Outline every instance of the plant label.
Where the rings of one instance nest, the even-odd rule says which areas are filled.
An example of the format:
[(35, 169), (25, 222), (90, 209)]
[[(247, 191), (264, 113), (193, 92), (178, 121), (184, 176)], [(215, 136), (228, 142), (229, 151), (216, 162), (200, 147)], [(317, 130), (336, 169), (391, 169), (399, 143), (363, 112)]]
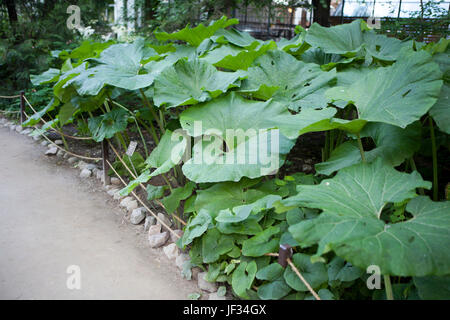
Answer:
[(135, 151), (137, 146), (137, 142), (133, 141), (131, 141), (127, 150), (126, 154), (130, 157), (134, 154)]

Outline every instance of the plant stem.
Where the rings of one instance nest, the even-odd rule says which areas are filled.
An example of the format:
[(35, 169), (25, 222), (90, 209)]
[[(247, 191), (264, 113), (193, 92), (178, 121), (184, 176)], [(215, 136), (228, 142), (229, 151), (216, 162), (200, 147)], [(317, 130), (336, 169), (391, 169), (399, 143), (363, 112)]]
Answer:
[(359, 133), (355, 134), (357, 135), (358, 144), (361, 156), (362, 162), (365, 162), (366, 161), (363, 147), (361, 138)]
[(386, 296), (388, 300), (394, 300), (392, 288), (391, 284), (390, 277), (389, 275), (384, 275), (384, 280), (385, 286)]
[(329, 144), (330, 144), (329, 141), (330, 140), (329, 137), (330, 134), (329, 131), (327, 131), (325, 137), (325, 145), (323, 151), (323, 161), (324, 161), (328, 160)]
[(156, 113), (153, 107), (148, 99), (145, 95), (144, 91), (141, 88), (140, 90), (141, 94), (146, 105), (147, 105), (151, 112), (160, 129), (163, 134), (165, 131), (164, 125), (160, 122), (160, 119)]
[(332, 152), (334, 149), (335, 133), (335, 132), (336, 131), (332, 130), (331, 129), (329, 137), (330, 141), (329, 146), (329, 154), (328, 154), (330, 158)]
[(438, 178), (437, 157), (437, 151), (435, 135), (432, 117), (429, 117), (430, 134), (431, 138), (432, 146), (432, 152), (433, 172), (433, 200), (436, 201), (438, 200)]
[(136, 118), (134, 116), (134, 119), (137, 129), (142, 141), (144, 150), (146, 157), (146, 159), (149, 155), (149, 154), (144, 137), (142, 133)]
[(166, 176), (164, 175), (166, 174), (161, 174), (161, 175), (165, 181), (169, 188), (172, 193), (173, 188), (172, 190), (172, 186), (170, 182)]

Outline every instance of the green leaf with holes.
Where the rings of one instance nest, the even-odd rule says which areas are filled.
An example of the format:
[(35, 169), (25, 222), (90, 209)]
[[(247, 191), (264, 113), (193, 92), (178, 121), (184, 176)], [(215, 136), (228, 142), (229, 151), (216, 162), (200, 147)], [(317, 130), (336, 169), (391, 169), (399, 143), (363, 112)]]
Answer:
[(166, 105), (169, 108), (184, 105), (189, 105), (207, 101), (212, 99), (231, 88), (239, 86), (240, 80), (246, 76), (245, 71), (231, 72), (218, 71), (215, 67), (204, 61), (195, 60), (193, 61), (187, 61), (183, 59), (179, 61), (172, 66), (167, 68), (156, 78), (154, 88), (154, 101), (156, 106)]
[[(305, 206), (322, 209), (323, 211), (318, 218), (301, 222), (288, 229), (303, 247), (319, 243), (316, 257), (332, 250), (339, 256), (356, 266), (364, 269), (370, 265), (378, 265), (383, 274), (406, 276), (443, 275), (450, 273), (450, 254), (440, 248), (450, 241), (450, 202), (433, 202), (428, 198), (423, 196), (415, 198), (415, 188), (430, 188), (431, 184), (422, 180), (416, 171), (411, 174), (401, 173), (386, 165), (380, 160), (370, 164), (364, 163), (343, 169), (333, 179), (325, 180), (318, 186), (299, 186), (295, 201)], [(380, 219), (383, 208), (389, 203), (397, 203), (414, 197), (405, 208), (414, 217), (406, 221), (389, 224)]]
[[(251, 93), (253, 97), (266, 100), (273, 97), (273, 100), (285, 105), (290, 109), (296, 111), (305, 108), (317, 109), (326, 107), (328, 101), (324, 94), (325, 90), (329, 88), (329, 83), (336, 78), (336, 71), (324, 72), (317, 64), (309, 64), (299, 61), (289, 54), (282, 51), (269, 51), (254, 62), (255, 66), (248, 69), (248, 79), (244, 80), (242, 85), (239, 91), (246, 93)], [(277, 88), (276, 90), (267, 90), (266, 87)]]
[(360, 80), (347, 87), (335, 87), (327, 91), (327, 95), (334, 100), (343, 100), (354, 104), (358, 111), (358, 118), (362, 120), (387, 123), (404, 128), (409, 124), (420, 119), (436, 102), (439, 96), (442, 84), (441, 73), (437, 64), (432, 61), (430, 56), (426, 51), (416, 52), (410, 50), (403, 50), (401, 58), (391, 66), (373, 70)]
[(145, 72), (142, 62), (152, 57), (159, 58), (158, 54), (152, 48), (146, 47), (142, 38), (139, 38), (132, 43), (118, 44), (112, 45), (103, 51), (98, 59), (91, 59), (99, 65), (84, 70), (78, 75), (69, 80), (64, 86), (64, 88), (72, 84), (77, 88), (77, 92), (81, 95), (97, 95), (105, 85), (109, 85), (129, 90), (136, 90), (150, 86), (154, 80), (154, 75)]

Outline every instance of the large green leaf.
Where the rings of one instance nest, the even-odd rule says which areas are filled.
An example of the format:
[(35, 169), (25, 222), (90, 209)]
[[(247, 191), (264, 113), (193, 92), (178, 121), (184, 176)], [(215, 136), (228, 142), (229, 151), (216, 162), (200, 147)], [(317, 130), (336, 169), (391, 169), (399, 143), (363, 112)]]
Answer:
[(200, 237), (208, 228), (212, 221), (211, 217), (206, 210), (201, 210), (188, 224), (185, 229), (183, 234), (181, 243), (183, 247), (190, 244), (194, 239)]
[(214, 41), (221, 44), (231, 43), (232, 44), (241, 47), (248, 47), (259, 41), (251, 36), (248, 32), (241, 31), (233, 28), (228, 29), (220, 29), (210, 38)]
[(33, 85), (37, 86), (38, 85), (45, 84), (58, 81), (60, 74), (60, 69), (51, 68), (39, 75), (32, 75), (31, 74), (30, 79)]
[(206, 234), (202, 238), (202, 254), (204, 263), (212, 263), (218, 260), (220, 256), (229, 252), (234, 248), (234, 240), (233, 236), (229, 235), (222, 235), (217, 228), (213, 228), (208, 230)]
[(269, 41), (260, 43), (256, 42), (246, 49), (229, 44), (221, 46), (215, 49), (210, 51), (201, 58), (201, 59), (214, 65), (217, 67), (233, 70), (240, 70), (238, 69), (247, 70), (251, 66), (255, 59), (264, 54), (269, 50), (276, 49), (276, 43), (273, 41)]
[(245, 77), (245, 72), (241, 71), (235, 72), (226, 72), (218, 71), (215, 67), (204, 61), (195, 60), (193, 61), (187, 61), (183, 59), (179, 61), (174, 65), (165, 69), (155, 80), (154, 99), (155, 105), (160, 106), (164, 104), (169, 108), (184, 105), (194, 104), (212, 99), (231, 88), (239, 85), (239, 80)]
[(326, 95), (335, 100), (342, 100), (354, 103), (358, 111), (358, 118), (369, 121), (389, 123), (403, 128), (417, 120), (429, 110), (437, 100), (442, 84), (441, 73), (437, 65), (431, 60), (431, 56), (426, 52), (416, 52), (409, 50), (403, 50), (401, 58), (391, 66), (377, 69), (368, 73), (365, 77), (348, 87), (336, 87), (328, 90)]
[[(421, 143), (421, 126), (419, 122), (415, 122), (404, 129), (384, 123), (368, 123), (361, 132), (361, 137), (371, 137), (377, 147), (365, 153), (366, 161), (371, 162), (377, 158), (383, 158), (385, 162), (393, 166), (398, 166), (406, 159), (410, 158), (413, 154), (419, 150)], [(331, 157), (326, 162), (320, 163), (315, 166), (317, 172), (322, 174), (329, 175), (334, 172), (357, 163), (361, 161), (360, 151), (356, 140), (345, 142), (339, 146), (331, 153)]]
[(445, 83), (442, 87), (439, 97), (435, 105), (431, 108), (429, 112), (435, 121), (440, 130), (450, 135), (450, 85)]
[(95, 42), (90, 40), (86, 40), (82, 42), (82, 43), (79, 47), (73, 50), (68, 56), (72, 59), (79, 59), (79, 61), (82, 61), (88, 58), (97, 58), (101, 55), (99, 54), (114, 43), (113, 39), (107, 42)]
[(279, 277), (258, 287), (258, 291), (257, 292), (259, 297), (263, 300), (278, 300), (286, 296), (291, 290), (291, 289), (286, 283), (283, 277), (284, 276), (279, 276)]
[(325, 53), (340, 54), (348, 56), (353, 56), (362, 49), (363, 39), (363, 34), (361, 26), (362, 20), (358, 19), (348, 24), (344, 24), (328, 28), (320, 26), (318, 23), (314, 23), (309, 29), (306, 35), (306, 42), (310, 44), (311, 46), (321, 48)]
[(202, 190), (197, 190), (197, 196), (195, 202), (195, 209), (197, 212), (203, 209), (207, 211), (215, 218), (221, 210), (237, 207), (242, 205), (253, 204), (258, 200), (267, 196), (275, 192), (260, 188), (254, 188), (256, 184), (258, 184), (259, 180), (250, 180), (245, 178), (238, 182), (229, 182), (217, 183), (206, 189)]
[(61, 106), (59, 110), (58, 117), (61, 124), (62, 125), (67, 124), (77, 110), (77, 106), (73, 105), (71, 102), (67, 102)]
[(151, 178), (161, 174), (167, 173), (169, 171), (179, 163), (180, 163), (187, 147), (187, 140), (183, 135), (177, 134), (167, 129), (162, 137), (160, 142), (156, 148), (152, 152), (145, 162), (147, 166), (147, 169), (152, 168), (156, 168), (154, 171), (146, 170), (140, 174), (137, 178), (129, 182), (127, 186), (120, 191), (120, 194), (124, 196), (127, 195), (140, 184), (148, 182)]
[[(327, 271), (324, 263), (320, 262), (312, 263), (311, 260), (311, 256), (301, 253), (297, 253), (292, 256), (292, 261), (304, 278), (309, 284), (313, 289), (316, 289), (328, 280)], [(291, 267), (286, 267), (284, 274), (284, 278), (286, 282), (289, 286), (295, 290), (300, 291), (308, 291), (308, 289)]]
[(262, 232), (249, 239), (244, 241), (242, 247), (242, 254), (246, 256), (257, 257), (265, 255), (267, 253), (278, 251), (279, 245), (279, 238), (274, 237), (280, 232), (279, 227), (272, 226), (266, 229)]
[(106, 139), (112, 138), (116, 133), (126, 130), (127, 124), (128, 115), (125, 110), (117, 108), (103, 115), (96, 117), (88, 119), (88, 126), (93, 138), (95, 142), (100, 142)]
[(404, 43), (400, 40), (393, 37), (388, 37), (385, 35), (377, 34), (373, 31), (366, 31), (363, 35), (363, 39), (365, 44), (365, 48), (368, 54), (377, 59), (387, 61), (393, 61), (397, 60), (400, 52), (402, 48), (408, 46), (408, 44)]
[(328, 270), (328, 279), (330, 284), (332, 285), (336, 282), (338, 283), (342, 282), (346, 282), (353, 281), (359, 278), (364, 274), (364, 270), (354, 266), (341, 258), (336, 256), (327, 264)]
[(222, 138), (214, 136), (202, 139), (193, 146), (193, 157), (183, 164), (182, 170), (187, 178), (198, 183), (205, 182), (238, 181), (243, 177), (255, 178), (267, 175), (275, 174), (285, 161), (286, 156), (294, 145), (294, 141), (287, 138), (276, 129), (272, 130), (261, 130), (255, 135), (250, 136), (247, 140), (242, 139), (239, 143), (228, 151), (222, 151), (223, 142)]
[(23, 126), (33, 126), (40, 122), (42, 117), (48, 112), (53, 110), (55, 107), (59, 105), (59, 100), (55, 98), (52, 98), (50, 102), (42, 109), (35, 113), (26, 120), (23, 124)]
[(450, 276), (440, 276), (442, 277), (434, 276), (430, 276), (426, 277), (414, 277), (414, 283), (418, 289), (418, 293), (421, 299), (428, 300), (450, 300)]
[(200, 24), (192, 29), (188, 26), (181, 30), (170, 34), (165, 32), (154, 32), (156, 38), (161, 41), (174, 40), (179, 40), (184, 41), (188, 43), (193, 46), (198, 46), (203, 40), (212, 36), (220, 29), (223, 29), (229, 26), (234, 25), (240, 22), (236, 19), (228, 19), (224, 15), (222, 18), (216, 21), (212, 21), (207, 27), (202, 24)]
[[(252, 93), (253, 97), (266, 100), (273, 96), (274, 101), (280, 102), (292, 110), (297, 111), (301, 108), (323, 108), (327, 106), (327, 100), (324, 95), (330, 81), (336, 77), (336, 71), (325, 72), (321, 70), (319, 66), (314, 64), (309, 64), (299, 61), (289, 54), (282, 51), (270, 51), (253, 62), (256, 66), (248, 69), (248, 79), (243, 81), (240, 91)], [(276, 90), (267, 90), (267, 86)]]
[(257, 265), (255, 261), (252, 261), (248, 263), (246, 261), (242, 261), (233, 273), (232, 278), (232, 287), (234, 291), (239, 297), (244, 298), (248, 298), (247, 290), (251, 288), (257, 271)]
[[(274, 123), (266, 120), (279, 115), (291, 116), (285, 107), (272, 101), (262, 102), (246, 100), (238, 95), (233, 93), (206, 103), (189, 108), (180, 115), (181, 126), (192, 136), (197, 137), (203, 135), (203, 139), (195, 143), (193, 149), (193, 157), (183, 165), (183, 171), (189, 179), (198, 182), (238, 181), (243, 177), (256, 178), (273, 172), (279, 168), (284, 161), (285, 156), (293, 146), (293, 141), (288, 139), (277, 130), (268, 130), (274, 127)], [(223, 142), (225, 142), (227, 150), (223, 150)], [(218, 117), (221, 121), (217, 122)]]
[(145, 70), (141, 62), (152, 57), (159, 57), (153, 49), (146, 47), (142, 38), (138, 38), (135, 42), (128, 44), (116, 44), (111, 46), (103, 51), (98, 59), (91, 59), (99, 64), (82, 72), (77, 76), (67, 82), (65, 86), (72, 84), (76, 85), (77, 91), (80, 95), (97, 95), (105, 84), (129, 90), (134, 90), (150, 86), (154, 80), (154, 75), (150, 74), (140, 74)]
[(378, 161), (371, 164), (360, 164), (341, 170), (334, 179), (324, 180), (318, 187), (299, 186), (295, 202), (311, 207), (319, 208), (324, 210), (318, 218), (301, 222), (288, 229), (303, 247), (319, 243), (317, 256), (333, 249), (338, 256), (363, 269), (370, 265), (378, 265), (383, 274), (406, 276), (441, 275), (450, 273), (450, 253), (442, 249), (450, 240), (450, 202), (433, 202), (425, 196), (415, 198), (408, 203), (406, 210), (414, 217), (406, 221), (393, 224), (387, 224), (379, 218), (382, 209), (389, 203), (401, 202), (415, 196), (415, 188), (419, 187), (430, 188), (431, 184), (422, 180), (416, 172), (412, 174), (400, 173)]
[(162, 203), (167, 212), (173, 214), (178, 207), (179, 207), (180, 201), (185, 200), (192, 195), (192, 193), (196, 185), (192, 182), (188, 182), (187, 184), (182, 187), (177, 188), (172, 190), (171, 194), (161, 200)]
[(256, 278), (262, 280), (266, 280), (270, 281), (258, 287), (258, 295), (261, 299), (266, 300), (277, 300), (282, 298), (288, 294), (291, 290), (284, 280), (283, 276), (284, 270), (282, 266), (277, 263), (273, 263), (259, 270), (256, 274)]
[(439, 97), (435, 105), (431, 108), (429, 112), (435, 121), (440, 130), (450, 135), (450, 103), (449, 99), (450, 93), (450, 53), (446, 52), (434, 54), (433, 59), (439, 66), (444, 75), (443, 77), (444, 81)]
[(220, 211), (218, 215), (215, 219), (217, 222), (234, 223), (240, 222), (245, 220), (252, 214), (257, 213), (263, 210), (266, 210), (272, 207), (275, 201), (281, 200), (281, 196), (275, 195), (270, 194), (250, 204), (242, 205), (234, 207), (230, 209), (228, 208)]
[(362, 60), (364, 58), (359, 56), (346, 58), (338, 54), (325, 53), (322, 49), (318, 48), (310, 48), (301, 55), (300, 59), (307, 63), (314, 63), (320, 65), (321, 69), (326, 71), (342, 66), (346, 65), (358, 60), (358, 59)]

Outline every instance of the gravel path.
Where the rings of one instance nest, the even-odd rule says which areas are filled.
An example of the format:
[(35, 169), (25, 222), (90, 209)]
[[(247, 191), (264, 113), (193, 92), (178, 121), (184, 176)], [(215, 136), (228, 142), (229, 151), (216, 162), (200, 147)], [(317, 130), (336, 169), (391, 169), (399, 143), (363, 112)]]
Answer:
[[(186, 299), (189, 294), (198, 290), (193, 282), (182, 279), (176, 266), (165, 258), (148, 247), (141, 226), (133, 226), (122, 220), (124, 214), (104, 191), (96, 181), (82, 182), (78, 176), (79, 170), (70, 169), (64, 160), (44, 157), (45, 147), (35, 143), (30, 139), (1, 126), (0, 134), (0, 299)], [(72, 265), (79, 266), (81, 273), (81, 289), (68, 289), (66, 284), (69, 276), (66, 269)]]

